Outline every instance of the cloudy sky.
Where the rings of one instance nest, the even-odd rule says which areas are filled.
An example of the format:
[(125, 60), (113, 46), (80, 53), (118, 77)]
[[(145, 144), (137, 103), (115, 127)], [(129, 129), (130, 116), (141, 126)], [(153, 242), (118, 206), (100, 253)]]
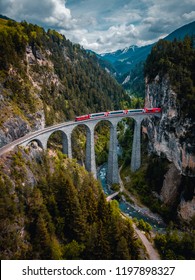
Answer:
[(35, 23), (47, 29), (52, 28), (62, 33), (73, 42), (81, 44), (84, 48), (93, 50), (99, 53), (113, 51), (127, 47), (131, 45), (136, 45), (140, 46), (152, 43), (165, 36), (181, 26), (186, 24), (195, 20), (195, 0), (65, 0), (0, 0), (0, 13), (18, 21), (26, 20), (28, 22)]

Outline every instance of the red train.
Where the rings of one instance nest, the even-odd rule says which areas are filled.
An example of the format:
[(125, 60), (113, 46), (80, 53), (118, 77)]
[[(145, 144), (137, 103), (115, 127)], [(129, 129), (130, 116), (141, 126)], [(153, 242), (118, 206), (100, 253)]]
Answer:
[(144, 112), (147, 113), (160, 113), (161, 112), (161, 108), (144, 108)]
[(147, 113), (159, 113), (161, 112), (161, 108), (145, 108), (143, 109), (133, 109), (121, 110), (115, 111), (103, 112), (90, 114), (79, 116), (75, 118), (75, 121), (82, 121), (90, 119), (102, 118), (114, 116), (122, 116), (134, 114)]

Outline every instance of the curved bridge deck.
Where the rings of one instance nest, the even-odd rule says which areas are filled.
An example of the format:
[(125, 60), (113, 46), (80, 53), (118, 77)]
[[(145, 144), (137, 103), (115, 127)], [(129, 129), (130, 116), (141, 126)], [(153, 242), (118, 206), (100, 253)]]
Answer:
[(126, 118), (130, 118), (134, 119), (135, 123), (133, 143), (131, 161), (131, 167), (132, 171), (136, 171), (140, 167), (141, 163), (141, 149), (140, 145), (141, 141), (141, 124), (144, 119), (153, 116), (160, 117), (162, 113), (135, 113), (130, 115), (118, 116), (109, 116), (101, 118), (95, 118), (77, 122), (73, 121), (62, 123), (33, 132), (26, 135), (0, 148), (0, 156), (18, 146), (26, 146), (33, 141), (36, 141), (43, 149), (47, 149), (47, 144), (48, 140), (52, 133), (58, 131), (62, 131), (63, 152), (68, 155), (68, 157), (72, 158), (72, 153), (71, 136), (73, 129), (79, 125), (85, 125), (87, 132), (86, 155), (86, 161), (85, 165), (87, 170), (93, 173), (96, 178), (95, 148), (94, 139), (94, 132), (96, 125), (100, 122), (104, 120), (108, 121), (110, 124), (110, 141), (108, 163), (108, 167), (107, 180), (109, 184), (119, 183), (118, 168), (117, 143), (118, 145), (117, 134), (117, 125), (122, 119)]

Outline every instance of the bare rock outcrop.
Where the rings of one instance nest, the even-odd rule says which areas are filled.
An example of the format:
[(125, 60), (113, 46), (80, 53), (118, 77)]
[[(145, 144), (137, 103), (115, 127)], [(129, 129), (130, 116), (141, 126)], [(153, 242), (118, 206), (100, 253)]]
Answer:
[[(168, 77), (160, 78), (158, 75), (152, 83), (146, 82), (146, 90), (145, 107), (161, 107), (162, 111), (162, 115), (160, 119), (154, 117), (146, 122), (143, 132), (148, 134), (149, 142), (148, 149), (150, 153), (154, 153), (160, 156), (166, 157), (171, 163), (164, 179), (163, 186), (161, 190), (160, 196), (163, 202), (167, 205), (172, 205), (176, 200), (180, 201), (178, 205), (178, 217), (183, 220), (190, 221), (195, 214), (195, 196), (190, 200), (185, 200), (182, 195), (182, 191), (186, 188), (182, 184), (181, 180), (182, 176), (191, 178), (195, 177), (195, 121), (186, 116), (183, 116), (177, 98), (177, 93), (173, 91)], [(195, 185), (194, 187), (194, 194), (195, 192)]]
[(160, 81), (158, 76), (152, 84), (146, 84), (146, 94), (145, 107), (162, 107), (162, 116), (160, 120), (154, 118), (153, 120), (148, 122), (147, 127), (147, 133), (150, 141), (149, 146), (149, 150), (158, 154), (159, 155), (164, 154), (169, 161), (174, 162), (174, 164), (181, 174), (191, 176), (195, 176), (195, 122), (188, 118), (182, 118), (180, 112), (180, 108), (177, 101), (177, 95), (172, 89), (168, 78), (165, 78)]
[(178, 215), (181, 219), (186, 221), (189, 222), (190, 222), (193, 217), (194, 217), (195, 213), (195, 195), (191, 201), (186, 201), (183, 199), (182, 199), (178, 208)]
[(174, 203), (174, 202), (177, 198), (179, 194), (179, 190), (181, 181), (181, 176), (178, 171), (174, 164), (172, 164), (174, 163), (170, 164), (169, 169), (165, 175), (164, 182), (163, 180), (163, 185), (161, 191), (160, 196), (162, 200), (166, 205), (170, 205)]

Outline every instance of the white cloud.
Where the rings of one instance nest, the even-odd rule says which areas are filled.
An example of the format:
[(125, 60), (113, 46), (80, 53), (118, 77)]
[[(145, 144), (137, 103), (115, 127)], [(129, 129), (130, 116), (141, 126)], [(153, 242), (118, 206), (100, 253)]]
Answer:
[[(194, 15), (191, 11), (195, 10), (195, 0), (185, 0), (181, 1), (177, 0), (166, 1), (162, 0), (146, 0), (118, 1), (118, 7), (115, 0), (110, 0), (107, 6), (105, 7), (105, 1), (101, 0), (96, 1), (92, 1), (94, 6), (93, 13), (93, 17), (96, 15), (97, 22), (93, 26), (93, 32), (83, 23), (82, 27), (85, 26), (88, 32), (83, 35), (82, 39), (76, 38), (85, 48), (91, 48), (98, 52), (102, 52), (113, 51), (119, 48), (123, 48), (132, 44), (143, 45), (150, 44), (167, 35), (179, 27), (195, 19)], [(92, 2), (85, 0), (85, 10), (80, 10), (88, 17), (88, 12), (87, 3)], [(108, 9), (108, 11), (104, 12), (98, 8), (100, 6)], [(111, 5), (113, 9), (115, 3), (115, 8), (110, 13), (109, 8)], [(84, 16), (82, 20), (86, 20)], [(90, 9), (89, 14), (92, 14)], [(102, 30), (99, 26), (103, 27)]]
[(0, 7), (1, 13), (14, 19), (19, 21), (23, 20), (40, 25), (46, 28), (53, 28), (62, 33), (73, 42), (80, 43), (84, 48), (88, 48), (98, 52), (114, 51), (119, 48), (124, 48), (133, 44), (144, 45), (155, 42), (160, 38), (166, 35), (183, 25), (195, 20), (195, 0), (172, 0), (168, 1), (162, 0), (110, 0), (106, 2), (105, 0), (13, 0), (0, 0)]
[(73, 28), (76, 22), (76, 20), (72, 18), (70, 9), (66, 8), (64, 0), (34, 0), (30, 1), (26, 0), (1, 0), (2, 12), (8, 16), (19, 21), (24, 20), (29, 21), (33, 23), (39, 23), (46, 27), (62, 27), (65, 29)]
[(192, 11), (189, 13), (184, 13), (182, 17), (186, 20), (192, 21), (195, 20), (195, 10), (193, 11)]
[(125, 44), (126, 45), (129, 45), (133, 38), (134, 42), (132, 43), (136, 43), (138, 35), (138, 31), (135, 27), (134, 25), (127, 25), (124, 24), (116, 26), (111, 26), (108, 30), (102, 31), (98, 31), (94, 34), (91, 34), (87, 32), (86, 31), (81, 41), (80, 42), (83, 47), (88, 49), (92, 49), (99, 52), (103, 52), (112, 50), (113, 48), (116, 49), (123, 48)]

